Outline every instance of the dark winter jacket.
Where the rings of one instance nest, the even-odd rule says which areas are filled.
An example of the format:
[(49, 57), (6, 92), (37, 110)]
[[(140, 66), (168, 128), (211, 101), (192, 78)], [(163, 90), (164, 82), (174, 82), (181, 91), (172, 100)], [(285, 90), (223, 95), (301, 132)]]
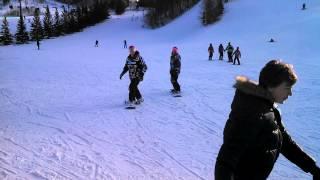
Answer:
[(219, 45), (219, 53), (223, 53), (224, 49), (225, 48), (221, 45)]
[(233, 46), (229, 44), (226, 48), (226, 51), (229, 53), (233, 53), (234, 49), (234, 47)]
[(138, 79), (141, 81), (143, 80), (144, 74), (145, 73), (147, 69), (147, 65), (145, 63), (143, 59), (140, 55), (138, 51), (135, 52), (134, 56), (129, 55), (127, 58), (125, 65), (121, 74), (125, 74), (128, 70), (129, 72), (129, 76), (131, 80), (134, 79)]
[(224, 130), (224, 140), (217, 158), (215, 170), (215, 180), (265, 180), (270, 173), (280, 153), (281, 153), (289, 160), (306, 172), (310, 172), (311, 169), (315, 167), (315, 161), (309, 156), (293, 141), (283, 125), (281, 121), (281, 117), (279, 112), (272, 102), (274, 102), (269, 92), (255, 83), (243, 77), (237, 79), (235, 86), (236, 92), (231, 107), (231, 111)]
[(208, 51), (209, 53), (213, 53), (214, 51), (214, 50), (213, 46), (209, 46)]
[(241, 53), (239, 49), (235, 50), (237, 51), (234, 51), (233, 55), (238, 58), (241, 58)]
[(174, 72), (179, 74), (181, 69), (181, 58), (179, 54), (177, 52), (176, 54), (172, 54), (170, 60), (170, 72)]

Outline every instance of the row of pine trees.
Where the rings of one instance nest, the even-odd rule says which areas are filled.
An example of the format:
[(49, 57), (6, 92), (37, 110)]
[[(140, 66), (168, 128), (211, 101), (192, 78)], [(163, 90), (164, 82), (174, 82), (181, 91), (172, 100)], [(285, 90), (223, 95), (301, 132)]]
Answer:
[[(45, 38), (49, 38), (80, 31), (86, 27), (102, 21), (109, 17), (108, 8), (110, 7), (115, 10), (116, 15), (124, 13), (126, 8), (129, 4), (128, 0), (117, 0), (105, 1), (95, 0), (93, 4), (90, 5), (82, 3), (75, 9), (68, 11), (63, 7), (61, 15), (56, 8), (53, 18), (49, 8), (47, 5), (43, 20), (40, 17), (40, 10), (36, 9), (35, 11), (30, 33), (27, 32), (24, 20), (21, 15), (18, 23), (17, 32), (14, 36), (17, 44), (22, 44), (27, 42), (30, 40), (40, 40)], [(201, 0), (140, 0), (138, 5), (149, 9), (148, 13), (145, 16), (146, 23), (152, 28), (160, 27), (166, 24), (175, 18), (179, 16), (199, 2)], [(203, 10), (201, 16), (201, 20), (203, 25), (211, 24), (218, 20), (223, 12), (224, 8), (223, 0), (203, 0)], [(0, 39), (4, 45), (13, 44), (13, 37), (10, 33), (8, 26), (8, 21), (4, 18), (1, 29), (2, 36), (2, 40)]]
[(29, 33), (26, 27), (25, 20), (21, 14), (17, 26), (17, 31), (14, 36), (10, 32), (9, 28), (9, 24), (6, 17), (4, 17), (1, 27), (1, 31), (2, 36), (0, 40), (4, 45), (8, 45), (13, 43), (15, 38), (15, 44), (22, 44), (26, 43), (31, 40), (31, 41), (40, 40), (45, 38), (50, 39), (48, 38), (56, 37), (67, 34), (80, 31), (85, 27), (93, 25), (102, 21), (109, 18), (109, 14), (108, 7), (108, 3), (103, 1), (95, 0), (93, 5), (89, 6), (85, 5), (79, 6), (75, 9), (67, 10), (64, 6), (61, 14), (56, 8), (54, 15), (52, 15), (48, 6), (46, 8), (45, 13), (41, 21), (40, 10), (39, 8), (35, 9), (34, 16), (31, 25), (31, 29)]
[[(200, 1), (198, 0), (140, 0), (139, 3), (140, 6), (147, 7), (149, 10), (145, 18), (146, 23), (152, 28), (161, 27), (182, 14), (187, 10), (192, 7)], [(203, 0), (203, 10), (201, 16), (201, 20), (203, 25), (211, 24), (218, 20), (223, 12), (224, 8), (223, 0)]]

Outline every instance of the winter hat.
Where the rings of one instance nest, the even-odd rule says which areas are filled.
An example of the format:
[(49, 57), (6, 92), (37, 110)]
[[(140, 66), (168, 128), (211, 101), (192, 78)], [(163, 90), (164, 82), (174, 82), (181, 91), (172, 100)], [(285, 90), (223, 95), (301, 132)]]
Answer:
[(178, 48), (176, 46), (172, 48), (172, 53), (178, 53)]
[(135, 46), (134, 45), (130, 45), (129, 48), (130, 49), (134, 49), (135, 51)]

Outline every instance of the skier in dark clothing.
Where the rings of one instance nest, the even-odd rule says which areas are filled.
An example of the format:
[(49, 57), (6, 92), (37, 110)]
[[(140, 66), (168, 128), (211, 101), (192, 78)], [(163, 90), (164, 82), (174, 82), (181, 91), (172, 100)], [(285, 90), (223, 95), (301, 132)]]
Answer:
[(302, 8), (302, 10), (305, 10), (306, 9), (306, 5), (307, 4), (303, 3)]
[(127, 48), (127, 42), (128, 41), (124, 40), (124, 48)]
[(213, 55), (214, 51), (213, 44), (212, 46), (211, 42), (208, 48), (209, 56), (209, 60), (212, 60)]
[(233, 62), (232, 56), (234, 49), (234, 47), (232, 46), (230, 42), (229, 42), (225, 50), (226, 52), (227, 50), (228, 58), (228, 62)]
[(239, 60), (241, 57), (241, 53), (239, 49), (239, 48), (238, 46), (235, 52), (234, 50), (233, 56), (234, 54), (234, 59), (233, 64), (234, 66), (237, 60), (238, 64), (239, 66), (240, 64), (240, 60)]
[(181, 67), (181, 57), (178, 52), (178, 48), (177, 47), (173, 47), (170, 59), (170, 68), (171, 82), (173, 86), (172, 93), (180, 93), (180, 86), (178, 82), (178, 78), (180, 73)]
[(40, 50), (40, 40), (38, 38), (37, 41), (36, 40), (38, 50)]
[(120, 80), (124, 74), (128, 71), (129, 71), (130, 82), (129, 89), (129, 103), (131, 104), (136, 103), (134, 104), (139, 104), (144, 101), (143, 100), (143, 99), (140, 92), (138, 88), (138, 85), (143, 79), (145, 71), (146, 73), (147, 67), (143, 59), (133, 45), (128, 48), (130, 53), (126, 60), (126, 62), (122, 72), (120, 75)]
[(294, 71), (292, 65), (284, 63), (278, 60), (272, 60), (266, 64), (264, 68), (260, 71), (259, 84), (242, 76), (238, 76), (234, 86), (236, 89), (229, 116), (224, 129), (223, 143), (218, 154), (215, 167), (215, 180), (266, 180), (271, 172), (276, 161), (280, 153), (304, 171), (312, 174), (315, 180), (320, 180), (320, 169), (316, 164), (315, 160), (303, 151), (295, 142), (286, 130), (281, 120), (281, 115), (276, 104), (282, 104), (292, 93), (291, 89), (297, 80), (297, 76)]
[(220, 44), (219, 47), (218, 51), (219, 49), (219, 60), (223, 60), (223, 58), (224, 48), (222, 44)]
[(95, 42), (95, 47), (98, 47), (99, 43), (97, 39)]

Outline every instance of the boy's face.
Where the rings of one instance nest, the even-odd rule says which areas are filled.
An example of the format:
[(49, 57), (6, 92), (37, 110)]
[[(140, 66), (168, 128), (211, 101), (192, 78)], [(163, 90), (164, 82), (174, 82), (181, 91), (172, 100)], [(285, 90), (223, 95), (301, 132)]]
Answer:
[(273, 96), (276, 103), (278, 103), (283, 104), (283, 103), (287, 98), (288, 100), (288, 97), (292, 95), (292, 86), (291, 86), (286, 82), (284, 82), (279, 85), (273, 88), (269, 88), (269, 90), (272, 94), (272, 96)]

